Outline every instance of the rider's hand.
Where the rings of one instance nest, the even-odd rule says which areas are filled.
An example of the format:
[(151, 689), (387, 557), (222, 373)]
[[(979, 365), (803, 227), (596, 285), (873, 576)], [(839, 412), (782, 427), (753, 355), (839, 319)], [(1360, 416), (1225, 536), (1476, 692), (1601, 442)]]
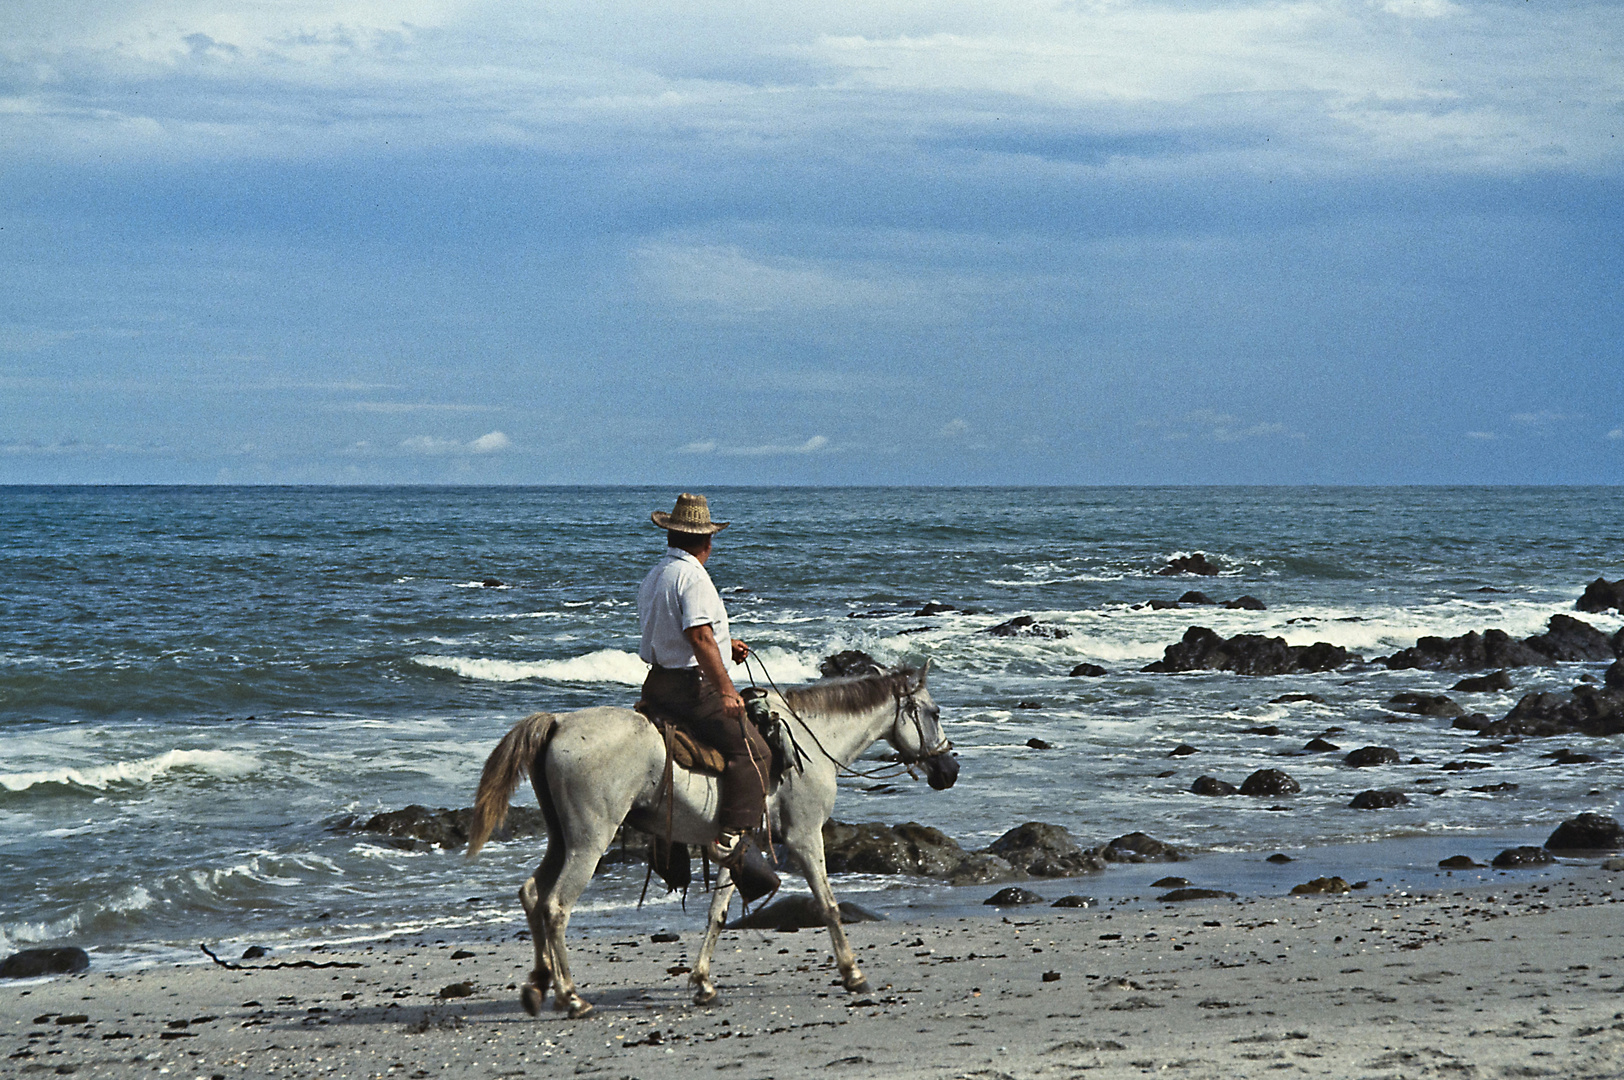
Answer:
[(742, 696), (735, 692), (727, 692), (722, 695), (722, 702), (724, 714), (729, 718), (742, 721), (746, 716), (745, 704)]
[(750, 652), (748, 645), (742, 640), (736, 638), (731, 640), (731, 656), (733, 664), (742, 664)]

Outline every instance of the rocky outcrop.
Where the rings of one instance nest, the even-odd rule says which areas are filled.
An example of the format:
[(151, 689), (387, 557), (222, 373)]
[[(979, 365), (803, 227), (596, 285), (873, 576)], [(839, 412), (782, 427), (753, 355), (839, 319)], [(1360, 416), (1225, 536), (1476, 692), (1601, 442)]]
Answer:
[(1072, 677), (1100, 677), (1108, 674), (1107, 669), (1091, 663), (1079, 663), (1068, 673)]
[(1044, 899), (1041, 895), (1018, 887), (1008, 887), (999, 891), (992, 896), (983, 901), (984, 905), (1001, 907), (1006, 906), (1022, 906), (1043, 903)]
[(1160, 576), (1175, 576), (1185, 574), (1191, 574), (1201, 576), (1217, 576), (1220, 570), (1209, 561), (1203, 553), (1197, 552), (1190, 555), (1179, 556), (1169, 561), (1167, 565), (1155, 572)]
[(1143, 672), (1171, 673), (1201, 670), (1223, 670), (1245, 675), (1271, 675), (1332, 670), (1362, 659), (1342, 648), (1322, 642), (1309, 646), (1290, 646), (1280, 637), (1269, 638), (1258, 635), (1237, 635), (1227, 640), (1209, 628), (1191, 626), (1179, 642), (1166, 647), (1163, 659), (1141, 668)]
[(1291, 895), (1329, 895), (1350, 893), (1353, 887), (1344, 879), (1339, 876), (1332, 876), (1313, 879), (1295, 886), (1291, 890)]
[(1441, 695), (1428, 695), (1412, 692), (1404, 692), (1392, 696), (1386, 704), (1389, 709), (1426, 716), (1450, 718), (1465, 715), (1465, 710), (1447, 696)]
[(1057, 639), (1069, 637), (1071, 632), (1065, 628), (1042, 623), (1033, 616), (1027, 615), (1017, 617), (988, 628), (983, 632), (1002, 637), (1014, 637), (1018, 636)]
[(1215, 605), (1216, 601), (1203, 592), (1195, 590), (1189, 590), (1178, 598), (1178, 604), (1205, 605)]
[(1190, 791), (1197, 795), (1214, 797), (1235, 795), (1239, 794), (1239, 788), (1234, 784), (1204, 775), (1199, 777), (1192, 783)]
[(1250, 610), (1261, 611), (1267, 609), (1265, 603), (1259, 599), (1250, 595), (1243, 595), (1223, 603), (1224, 608), (1234, 610)]
[(1579, 734), (1594, 736), (1608, 736), (1624, 733), (1624, 688), (1600, 687), (1582, 683), (1566, 693), (1536, 693), (1524, 695), (1506, 716), (1479, 729), (1484, 736), (1497, 738), (1509, 735), (1544, 736)]
[[(454, 850), (467, 845), (473, 808), (456, 809), (440, 808), (431, 809), (415, 803), (399, 810), (379, 813), (362, 822), (356, 816), (346, 816), (330, 823), (328, 828), (333, 831), (359, 830), (387, 836), (408, 846), (424, 845)], [(546, 836), (545, 820), (539, 808), (510, 806), (504, 825), (492, 834), (492, 841), (505, 841), (520, 837)]]
[(47, 975), (77, 973), (88, 969), (90, 962), (88, 954), (81, 948), (68, 946), (32, 948), (13, 953), (0, 962), (0, 978), (33, 978)]
[(1624, 660), (1619, 660), (1610, 665), (1605, 674), (1604, 685), (1609, 688), (1618, 689), (1624, 689)]
[(827, 657), (820, 662), (819, 669), (822, 676), (826, 678), (861, 676), (881, 673), (884, 669), (872, 656), (860, 650), (844, 650)]
[(1337, 745), (1317, 736), (1304, 745), (1303, 751), (1311, 753), (1339, 752), (1341, 748)]
[(1283, 771), (1276, 769), (1260, 769), (1248, 776), (1240, 788), (1240, 794), (1255, 797), (1271, 797), (1298, 793), (1302, 790), (1300, 784)]
[(1551, 864), (1556, 859), (1544, 848), (1529, 846), (1522, 846), (1503, 850), (1492, 861), (1493, 868), (1510, 869)]
[(823, 828), (826, 869), (832, 873), (905, 874), (946, 878), (963, 863), (967, 855), (958, 843), (937, 829), (911, 822), (893, 826), (875, 822), (855, 824), (827, 821)]
[[(781, 899), (726, 924), (728, 929), (765, 929), (783, 932), (801, 929), (820, 929), (827, 925), (822, 912), (813, 896), (800, 895)], [(840, 901), (838, 905), (841, 924), (886, 921), (884, 916), (848, 901)]]
[(1106, 864), (1102, 856), (1092, 849), (1083, 849), (1066, 829), (1055, 825), (1037, 822), (1028, 822), (1008, 831), (986, 848), (984, 853), (1002, 858), (1012, 866), (1034, 877), (1067, 877), (1082, 873), (1105, 869)]
[(1363, 810), (1385, 809), (1408, 804), (1410, 800), (1400, 791), (1388, 789), (1382, 790), (1367, 790), (1355, 795), (1348, 808)]
[(1187, 887), (1172, 890), (1155, 898), (1158, 902), (1167, 903), (1172, 903), (1212, 899), (1234, 899), (1238, 895), (1228, 891), (1196, 887)]
[(1587, 812), (1561, 823), (1543, 845), (1549, 850), (1617, 850), (1624, 847), (1624, 830), (1616, 819), (1599, 814)]
[(1398, 751), (1394, 748), (1374, 746), (1366, 746), (1350, 752), (1344, 759), (1344, 763), (1351, 767), (1360, 768), (1377, 766), (1397, 763), (1401, 760)]
[(1596, 661), (1612, 659), (1624, 654), (1624, 629), (1610, 637), (1588, 624), (1560, 613), (1550, 619), (1546, 633), (1518, 641), (1498, 629), (1468, 633), (1454, 638), (1424, 637), (1413, 647), (1377, 660), (1391, 669), (1411, 668), (1455, 670), (1541, 666), (1561, 661)]
[(1456, 692), (1471, 693), (1483, 693), (1509, 690), (1515, 688), (1508, 672), (1502, 668), (1488, 675), (1465, 678), (1456, 683), (1451, 689)]
[(1106, 861), (1139, 863), (1149, 861), (1177, 862), (1186, 860), (1188, 856), (1181, 849), (1156, 839), (1142, 832), (1136, 831), (1113, 839), (1097, 851)]
[(1614, 582), (1608, 582), (1604, 577), (1599, 577), (1587, 586), (1582, 596), (1575, 604), (1576, 609), (1584, 612), (1597, 613), (1613, 610), (1624, 611), (1624, 577)]

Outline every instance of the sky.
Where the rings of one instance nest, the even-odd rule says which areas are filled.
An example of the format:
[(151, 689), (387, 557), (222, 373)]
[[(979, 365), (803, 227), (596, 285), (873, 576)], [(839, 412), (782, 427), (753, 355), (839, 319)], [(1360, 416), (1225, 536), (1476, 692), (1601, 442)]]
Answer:
[(969, 484), (1624, 484), (1624, 5), (1556, 0), (1127, 0), (653, 4), (636, 0), (7, 0), (0, 8), (0, 483)]

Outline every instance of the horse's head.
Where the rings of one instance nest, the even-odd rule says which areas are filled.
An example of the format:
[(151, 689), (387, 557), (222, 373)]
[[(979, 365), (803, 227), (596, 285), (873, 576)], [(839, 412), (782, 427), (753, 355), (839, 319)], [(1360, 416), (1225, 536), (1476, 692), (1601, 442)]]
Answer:
[(939, 707), (935, 704), (926, 688), (926, 681), (929, 662), (915, 672), (903, 672), (895, 690), (897, 705), (896, 718), (885, 739), (895, 748), (902, 762), (921, 767), (931, 788), (939, 791), (952, 787), (957, 778), (959, 767), (950, 742), (942, 731)]

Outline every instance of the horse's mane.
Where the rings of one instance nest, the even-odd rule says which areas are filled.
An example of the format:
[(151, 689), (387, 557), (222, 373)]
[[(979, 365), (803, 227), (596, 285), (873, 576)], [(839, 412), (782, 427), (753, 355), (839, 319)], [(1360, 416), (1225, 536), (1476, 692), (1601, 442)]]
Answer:
[(830, 713), (859, 713), (892, 699), (900, 692), (905, 691), (918, 673), (912, 669), (902, 669), (896, 671), (824, 680), (785, 690), (784, 697), (793, 709)]

